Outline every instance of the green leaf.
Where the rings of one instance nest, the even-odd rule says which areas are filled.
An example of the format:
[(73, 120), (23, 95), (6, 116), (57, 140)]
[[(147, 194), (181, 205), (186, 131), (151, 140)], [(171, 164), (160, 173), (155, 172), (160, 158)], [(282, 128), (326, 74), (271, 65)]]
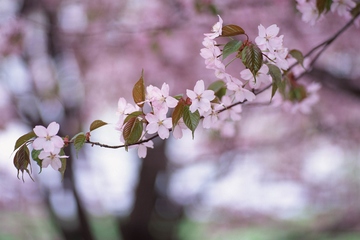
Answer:
[(40, 172), (38, 173), (41, 173), (42, 169), (42, 160), (38, 157), (40, 153), (43, 150), (37, 150), (33, 149), (31, 153), (31, 156), (33, 160), (37, 163), (40, 168)]
[(138, 119), (136, 119), (132, 129), (131, 133), (128, 138), (126, 144), (132, 144), (137, 143), (140, 139), (142, 135), (143, 131), (143, 123)]
[(354, 17), (358, 15), (359, 13), (360, 15), (360, 2), (358, 2), (356, 6), (350, 11), (352, 16)]
[(181, 94), (173, 96), (176, 100), (180, 100), (183, 96), (183, 94)]
[(125, 141), (125, 145), (129, 145), (138, 142), (142, 135), (143, 129), (143, 123), (136, 117), (132, 117), (132, 118), (127, 121), (127, 122), (124, 126), (123, 132), (123, 136)]
[(332, 3), (332, 0), (316, 0), (316, 6), (319, 12), (319, 15), (325, 11), (329, 11)]
[(103, 126), (109, 124), (101, 120), (96, 120), (92, 122), (90, 126), (90, 131), (92, 131)]
[(269, 69), (269, 73), (273, 80), (272, 86), (272, 90), (271, 99), (272, 99), (276, 92), (282, 81), (282, 74), (280, 69), (275, 65), (271, 64), (267, 64), (267, 65)]
[(172, 115), (172, 122), (173, 128), (177, 125), (178, 121), (183, 117), (184, 108), (186, 104), (185, 105), (185, 101), (181, 98), (178, 102), (176, 107), (174, 109)]
[(73, 142), (76, 138), (77, 137), (80, 135), (84, 135), (85, 137), (85, 133), (83, 132), (79, 132), (81, 133), (78, 133), (71, 138), (70, 142)]
[(196, 111), (193, 113), (190, 111), (189, 106), (185, 106), (184, 109), (183, 115), (183, 119), (185, 124), (192, 132), (192, 137), (194, 140), (194, 132), (198, 125), (200, 120), (200, 115), (198, 111)]
[(219, 99), (221, 99), (226, 93), (226, 88), (227, 90), (225, 82), (221, 80), (219, 80), (214, 82), (208, 87), (209, 90), (213, 90), (215, 94), (218, 98)]
[(297, 62), (303, 66), (304, 57), (302, 53), (303, 52), (298, 51), (300, 50), (292, 49), (294, 50), (289, 51), (289, 53), (291, 56), (297, 60)]
[(228, 56), (233, 53), (239, 51), (240, 48), (242, 44), (242, 41), (234, 40), (233, 40), (229, 42), (224, 46), (223, 50), (222, 55), (223, 60)]
[(78, 158), (78, 153), (85, 143), (86, 141), (86, 135), (82, 132), (80, 133), (77, 134), (77, 135), (73, 137), (74, 141), (74, 146), (76, 150), (76, 155)]
[(243, 64), (251, 71), (255, 78), (258, 71), (261, 67), (263, 63), (263, 56), (261, 51), (259, 47), (256, 45), (252, 43), (251, 43), (244, 47), (244, 48), (241, 53), (241, 56)]
[(15, 151), (25, 143), (31, 139), (37, 136), (36, 135), (32, 130), (31, 132), (30, 132), (26, 134), (25, 134), (18, 139), (15, 144), (14, 151)]
[(227, 37), (240, 35), (245, 34), (245, 32), (240, 26), (232, 24), (221, 27), (223, 28), (222, 29), (222, 32), (221, 37)]
[(14, 157), (13, 163), (17, 170), (17, 178), (20, 179), (19, 177), (19, 173), (21, 170), (22, 174), (22, 179), (24, 183), (24, 178), (23, 176), (25, 170), (33, 181), (35, 180), (32, 177), (28, 168), (29, 165), (31, 171), (31, 167), (29, 150), (26, 145), (22, 145), (16, 153)]
[(145, 87), (143, 75), (143, 71), (142, 71), (140, 79), (138, 80), (134, 86), (132, 93), (133, 95), (134, 102), (141, 108), (143, 107), (145, 99)]

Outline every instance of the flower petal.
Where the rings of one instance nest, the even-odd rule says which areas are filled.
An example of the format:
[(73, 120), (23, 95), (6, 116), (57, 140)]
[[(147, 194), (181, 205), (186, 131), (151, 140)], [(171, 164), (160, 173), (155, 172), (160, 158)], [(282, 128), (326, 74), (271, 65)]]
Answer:
[(52, 168), (57, 171), (61, 168), (62, 165), (60, 159), (57, 157), (55, 157), (51, 162), (51, 164), (50, 162)]
[(186, 91), (186, 95), (191, 99), (195, 99), (197, 96), (197, 95), (194, 91), (190, 90), (187, 89)]
[(42, 126), (38, 125), (39, 126), (35, 126), (33, 130), (35, 134), (39, 137), (47, 137), (48, 133), (46, 128)]
[(62, 148), (64, 146), (64, 142), (62, 138), (56, 135), (57, 136), (53, 136), (51, 139), (51, 143), (52, 141), (54, 145), (56, 148)]
[(153, 122), (154, 123), (149, 123), (146, 128), (146, 131), (150, 134), (156, 133), (158, 131), (159, 127), (157, 123)]
[(195, 87), (194, 88), (194, 92), (198, 94), (196, 95), (199, 95), (203, 93), (204, 91), (205, 86), (204, 85), (204, 81), (202, 80), (198, 80), (196, 83)]
[(37, 138), (34, 140), (32, 145), (35, 150), (39, 150), (43, 149), (44, 143), (45, 145), (46, 139), (44, 137), (40, 137), (38, 138)]
[(47, 128), (47, 131), (49, 135), (49, 136), (53, 136), (57, 134), (60, 128), (60, 125), (57, 123), (56, 122), (52, 122), (52, 124), (51, 122)]
[(51, 158), (48, 157), (42, 160), (42, 166), (43, 168), (47, 168), (51, 162)]
[(141, 158), (145, 158), (147, 154), (147, 150), (146, 146), (142, 145), (139, 145), (138, 150), (138, 157)]
[(43, 144), (43, 150), (46, 152), (50, 152), (54, 151), (54, 146), (53, 142), (49, 141), (45, 141)]
[(158, 130), (159, 137), (162, 139), (167, 139), (169, 136), (169, 130), (164, 126), (160, 126)]

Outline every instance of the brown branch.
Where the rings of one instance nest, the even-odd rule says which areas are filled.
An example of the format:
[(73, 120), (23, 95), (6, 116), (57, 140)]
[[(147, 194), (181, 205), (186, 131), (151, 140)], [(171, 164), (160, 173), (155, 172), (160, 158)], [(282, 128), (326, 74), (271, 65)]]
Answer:
[[(114, 145), (109, 145), (98, 142), (94, 142), (89, 140), (84, 143), (92, 144), (90, 145), (94, 146), (95, 145), (101, 147), (115, 149), (127, 147), (132, 146), (139, 145), (143, 143), (147, 142), (156, 138), (160, 135), (156, 134), (149, 138), (139, 141), (135, 143), (130, 144)], [(172, 131), (172, 129), (168, 130), (171, 131)], [(68, 142), (71, 143), (73, 142)]]

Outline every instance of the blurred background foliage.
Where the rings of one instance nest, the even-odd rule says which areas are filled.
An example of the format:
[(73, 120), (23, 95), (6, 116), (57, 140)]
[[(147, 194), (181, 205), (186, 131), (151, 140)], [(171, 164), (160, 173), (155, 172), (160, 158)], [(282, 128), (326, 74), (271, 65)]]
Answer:
[[(187, 240), (198, 239), (301, 240), (324, 239), (347, 240), (360, 239), (359, 145), (360, 131), (360, 78), (359, 29), (354, 26), (337, 39), (318, 60), (312, 72), (303, 77), (302, 81), (316, 81), (322, 83), (321, 98), (310, 115), (291, 114), (265, 104), (244, 104), (241, 122), (232, 125), (227, 135), (198, 130), (193, 141), (189, 135), (180, 140), (156, 141), (156, 149), (150, 150), (146, 159), (138, 160), (134, 151), (103, 149), (87, 146), (76, 157), (71, 148), (66, 154), (71, 156), (63, 182), (58, 173), (46, 168), (40, 175), (36, 164), (32, 164), (34, 183), (25, 175), (25, 183), (18, 180), (10, 156), (17, 138), (39, 124), (46, 125), (53, 120), (60, 123), (62, 137), (86, 130), (93, 120), (99, 119), (116, 124), (117, 101), (121, 96), (131, 100), (130, 91), (144, 68), (146, 84), (160, 85), (164, 82), (169, 83), (172, 95), (183, 93), (199, 79), (204, 79), (207, 85), (215, 80), (213, 72), (206, 69), (199, 53), (203, 36), (218, 19), (216, 15), (220, 13), (226, 24), (234, 23), (245, 29), (251, 40), (256, 37), (258, 24), (266, 26), (276, 23), (284, 37), (284, 45), (305, 53), (340, 29), (347, 21), (332, 14), (313, 27), (302, 22), (294, 1), (280, 0), (243, 1), (229, 0), (133, 0), (129, 1), (101, 0), (0, 0), (0, 6), (0, 201), (0, 239), (125, 239), (172, 239)], [(104, 143), (115, 144), (119, 142), (118, 135), (111, 125), (94, 132), (92, 138)], [(263, 101), (269, 101), (270, 93), (264, 92)], [(241, 71), (240, 67), (232, 69), (236, 75)]]

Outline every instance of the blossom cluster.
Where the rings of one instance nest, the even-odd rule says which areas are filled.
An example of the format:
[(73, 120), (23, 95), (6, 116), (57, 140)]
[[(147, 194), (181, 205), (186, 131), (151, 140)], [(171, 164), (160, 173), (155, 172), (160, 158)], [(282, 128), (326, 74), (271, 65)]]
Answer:
[[(223, 21), (219, 15), (219, 20), (212, 29), (213, 33), (206, 34), (203, 42), (204, 48), (200, 50), (200, 54), (205, 60), (206, 68), (214, 70), (217, 78), (225, 81), (230, 96), (223, 96), (230, 99), (230, 104), (234, 102), (253, 101), (256, 97), (253, 91), (269, 85), (274, 81), (270, 75), (270, 71), (267, 64), (273, 64), (278, 67), (281, 73), (284, 73), (294, 61), (287, 48), (283, 46), (283, 35), (278, 36), (280, 30), (278, 26), (274, 24), (266, 28), (261, 23), (258, 27), (258, 35), (255, 39), (255, 43), (260, 50), (263, 56), (263, 62), (260, 68), (255, 74), (251, 69), (247, 68), (243, 69), (239, 74), (240, 78), (233, 76), (226, 72), (226, 65), (220, 57), (223, 53), (215, 39), (222, 35), (222, 27)], [(283, 108), (293, 113), (298, 112), (309, 113), (312, 105), (316, 103), (318, 98), (317, 93), (321, 85), (317, 84), (313, 85), (317, 87), (309, 87), (304, 84), (304, 89), (311, 100), (299, 99), (291, 99), (286, 95), (282, 96)], [(277, 102), (276, 106), (282, 105), (277, 92)], [(251, 91), (244, 86), (250, 86)], [(291, 83), (289, 87), (292, 88)]]
[(34, 127), (33, 131), (37, 136), (32, 144), (33, 149), (40, 151), (38, 157), (41, 161), (41, 165), (44, 169), (50, 165), (54, 170), (58, 170), (62, 167), (61, 158), (66, 158), (69, 156), (61, 155), (60, 152), (63, 147), (64, 147), (64, 143), (63, 139), (59, 136), (57, 134), (60, 128), (59, 124), (55, 122), (51, 122), (47, 128), (39, 125)]
[[(146, 86), (146, 91), (144, 104), (147, 106), (140, 109), (138, 105), (133, 105), (127, 102), (125, 98), (120, 98), (118, 102), (118, 121), (115, 128), (121, 132), (120, 138), (122, 142), (126, 142), (124, 138), (124, 133), (127, 123), (126, 118), (135, 113), (139, 113), (137, 117), (138, 121), (143, 125), (141, 134), (143, 142), (137, 145), (138, 149), (138, 156), (143, 159), (147, 153), (147, 148), (153, 148), (154, 143), (150, 140), (146, 142), (146, 134), (158, 134), (159, 138), (164, 139), (169, 138), (171, 130), (175, 139), (183, 138), (183, 131), (187, 128), (182, 118), (178, 122), (175, 126), (173, 126), (172, 119), (169, 115), (169, 111), (175, 108), (178, 104), (179, 100), (169, 95), (169, 86), (167, 83), (163, 83), (161, 89), (152, 85)], [(187, 97), (191, 103), (189, 106), (189, 110), (193, 113), (197, 111), (201, 116), (205, 116), (211, 109), (210, 101), (215, 98), (214, 92), (211, 90), (205, 90), (204, 80), (198, 80), (193, 90), (186, 90)], [(144, 109), (149, 109), (149, 112), (144, 112)]]
[[(297, 0), (297, 8), (302, 15), (302, 20), (307, 23), (314, 25), (320, 20), (324, 18), (325, 13), (326, 12), (320, 9), (320, 11), (317, 6), (316, 0)], [(356, 6), (356, 4), (354, 0), (333, 0), (331, 4), (330, 9), (332, 13), (336, 13), (340, 16), (346, 18), (344, 19), (349, 19), (352, 17), (350, 11), (352, 9)]]

